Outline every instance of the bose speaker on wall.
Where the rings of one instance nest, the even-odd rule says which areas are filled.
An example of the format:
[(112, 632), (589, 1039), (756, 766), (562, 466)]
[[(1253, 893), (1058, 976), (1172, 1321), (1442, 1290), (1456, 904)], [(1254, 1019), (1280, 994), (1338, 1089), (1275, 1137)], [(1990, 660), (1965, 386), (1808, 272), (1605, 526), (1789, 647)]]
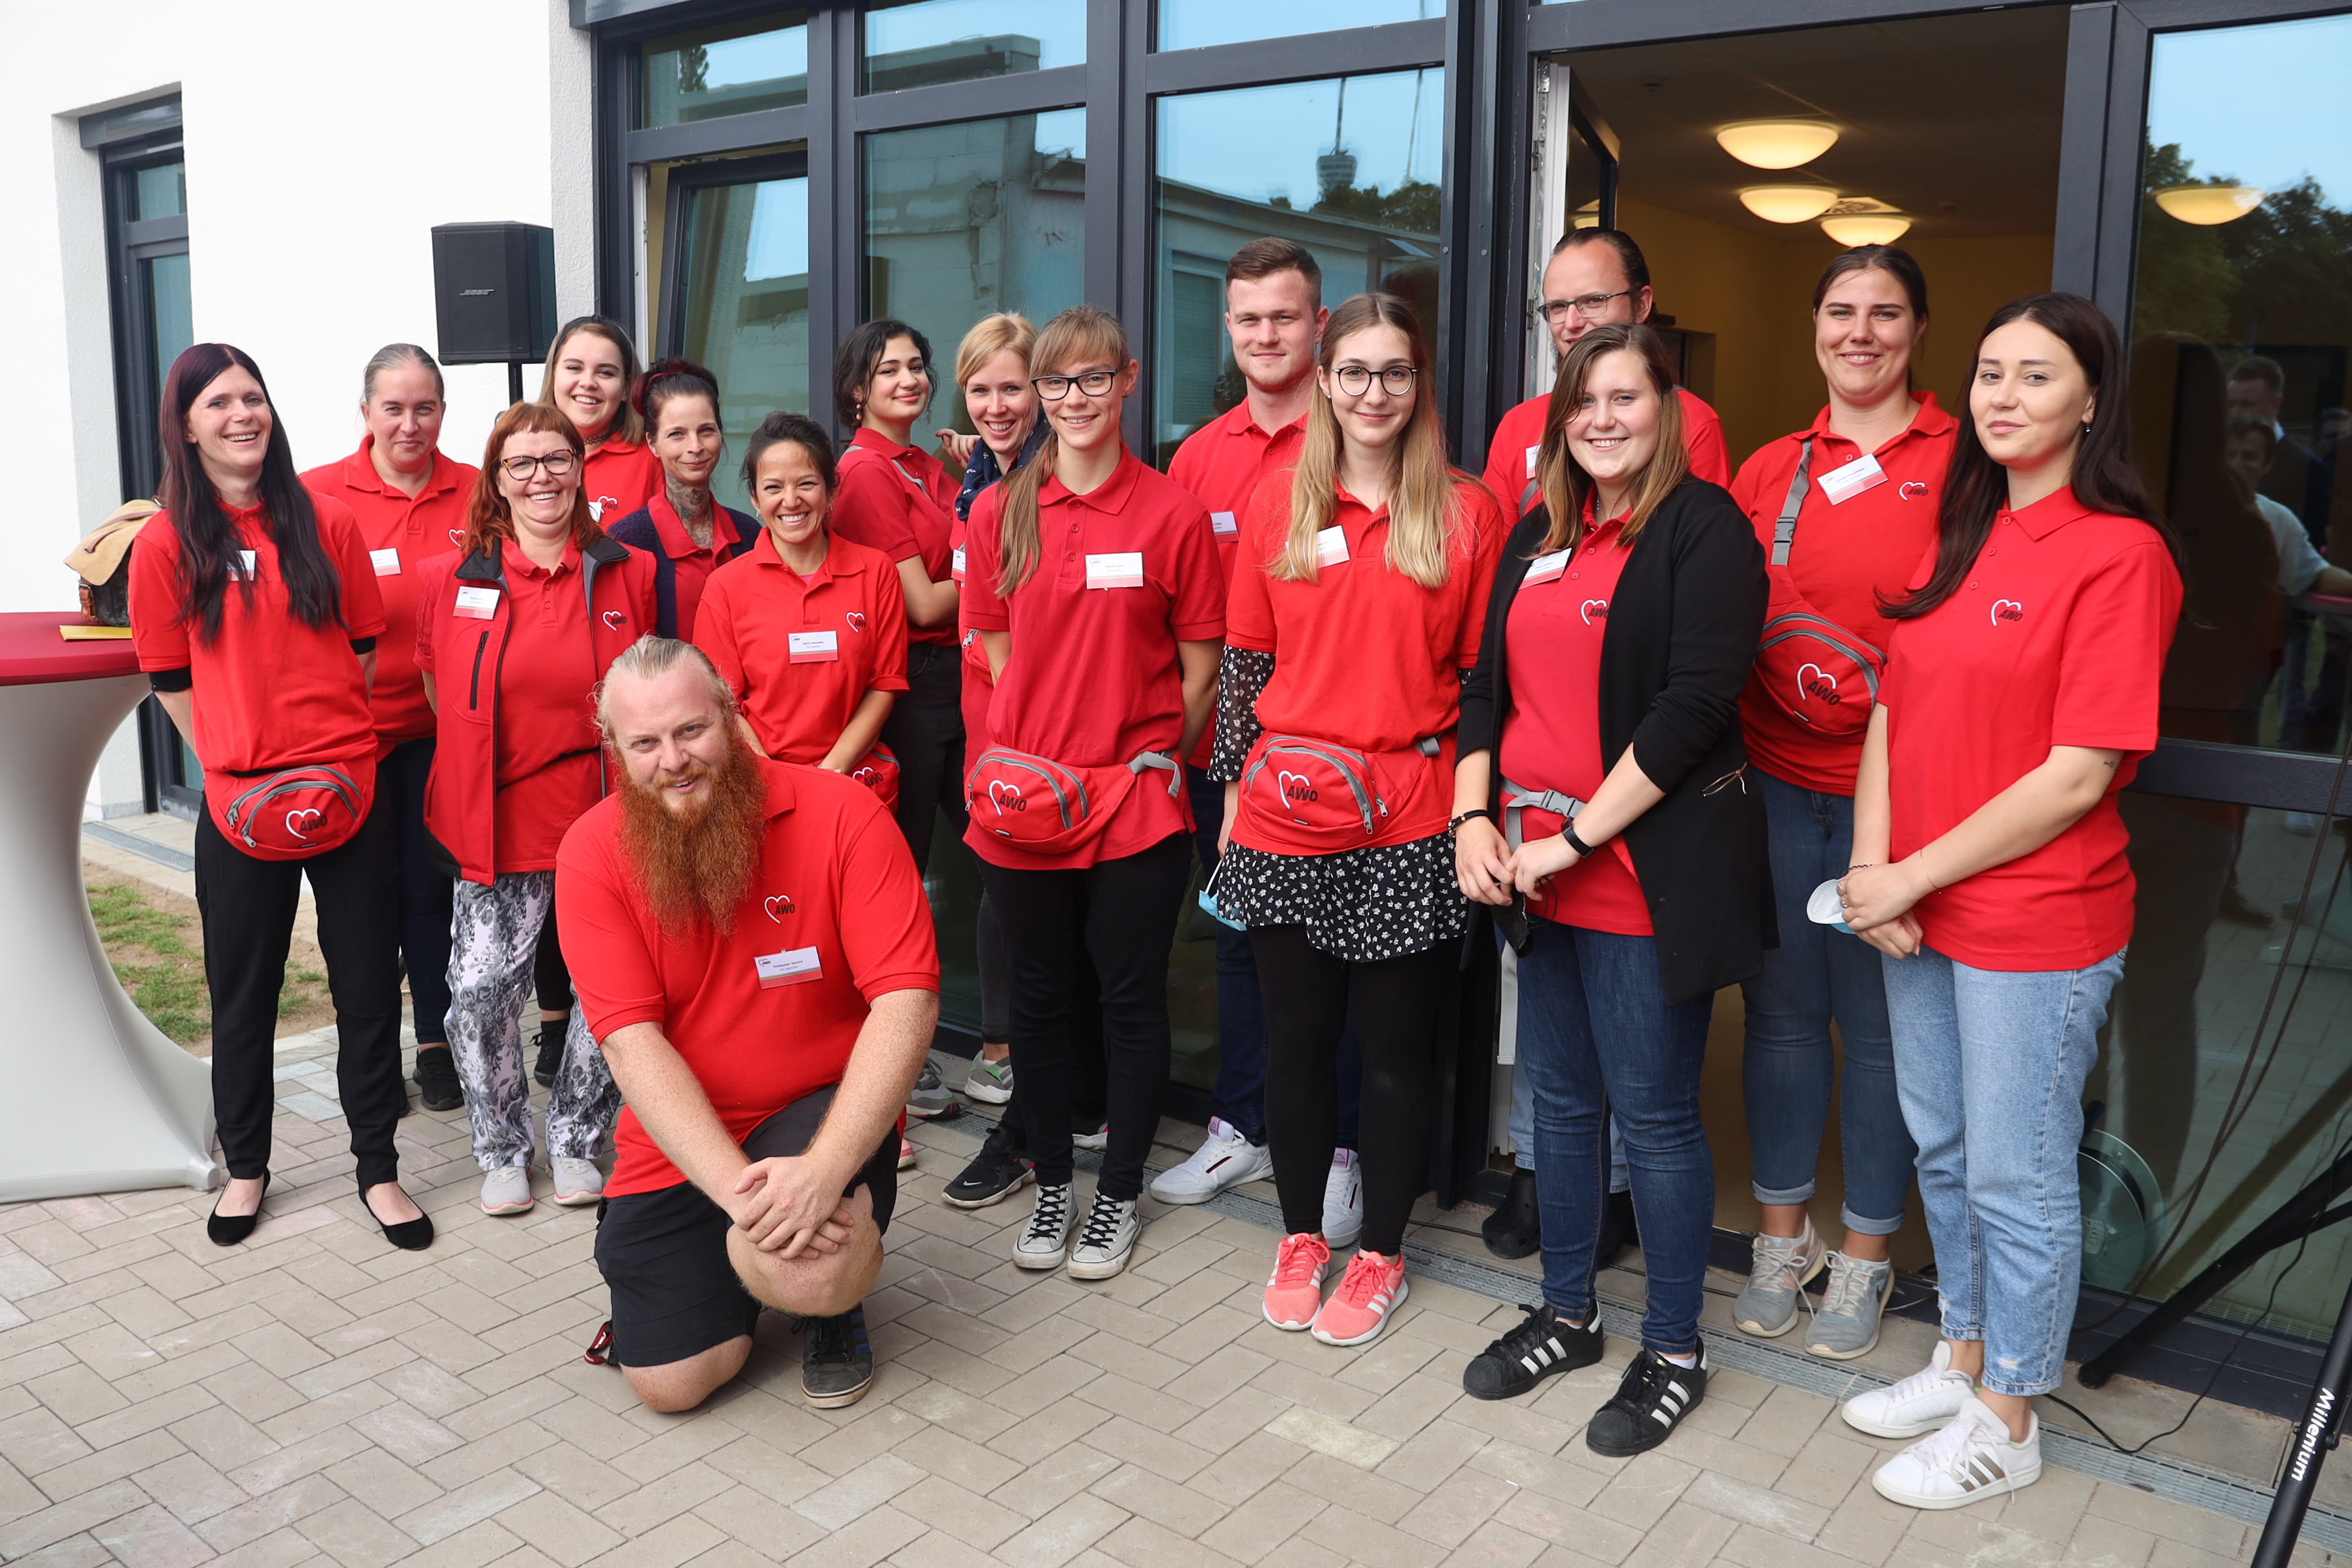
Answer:
[(508, 363), (541, 361), (550, 349), (556, 324), (552, 229), (512, 221), (440, 225), (431, 229), (440, 361), (445, 364)]

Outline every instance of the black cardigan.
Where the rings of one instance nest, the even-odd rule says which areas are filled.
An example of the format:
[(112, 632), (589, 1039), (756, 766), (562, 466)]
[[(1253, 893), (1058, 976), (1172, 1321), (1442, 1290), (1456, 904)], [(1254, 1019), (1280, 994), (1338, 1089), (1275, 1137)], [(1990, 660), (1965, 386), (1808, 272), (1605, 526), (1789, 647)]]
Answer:
[[(1659, 508), (1634, 541), (1614, 590), (1603, 637), (1598, 707), (1601, 756), (1613, 763), (1630, 743), (1640, 767), (1665, 796), (1623, 832), (1654, 923), (1665, 1002), (1671, 1006), (1759, 973), (1762, 950), (1778, 944), (1762, 797), (1748, 782), (1738, 705), (1757, 647), (1767, 601), (1766, 564), (1750, 521), (1724, 489), (1689, 478)], [(1496, 751), (1503, 719), (1513, 708), (1505, 630), (1512, 604), (1549, 523), (1540, 503), (1515, 527), (1496, 571), (1476, 666), (1463, 687), (1458, 752)], [(1529, 788), (1549, 788), (1549, 780), (1521, 779)], [(1497, 754), (1493, 773), (1497, 793), (1502, 776)]]
[[(674, 563), (663, 544), (648, 506), (638, 509), (605, 531), (609, 536), (648, 553), (654, 561), (656, 608), (656, 635), (667, 638), (677, 637)], [(714, 501), (713, 545), (720, 566), (749, 550), (759, 535), (761, 527), (754, 518)]]

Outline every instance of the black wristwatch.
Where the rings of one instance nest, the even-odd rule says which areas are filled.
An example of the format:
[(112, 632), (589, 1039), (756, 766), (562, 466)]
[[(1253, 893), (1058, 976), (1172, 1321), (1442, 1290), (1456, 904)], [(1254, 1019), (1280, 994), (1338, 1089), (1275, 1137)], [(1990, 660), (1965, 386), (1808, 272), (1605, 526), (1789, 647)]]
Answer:
[(1579, 837), (1572, 821), (1563, 825), (1562, 835), (1565, 842), (1581, 858), (1590, 858), (1596, 850)]

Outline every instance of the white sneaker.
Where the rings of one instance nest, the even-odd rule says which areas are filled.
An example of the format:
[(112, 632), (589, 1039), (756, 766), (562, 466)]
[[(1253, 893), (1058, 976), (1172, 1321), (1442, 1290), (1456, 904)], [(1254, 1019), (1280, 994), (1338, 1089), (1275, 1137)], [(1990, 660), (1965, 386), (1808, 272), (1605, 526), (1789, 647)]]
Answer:
[(1968, 1375), (1952, 1368), (1948, 1342), (1938, 1340), (1928, 1367), (1887, 1387), (1859, 1394), (1841, 1404), (1840, 1414), (1848, 1425), (1871, 1435), (1893, 1438), (1915, 1437), (1941, 1428), (1974, 1400), (1975, 1385)]
[(1107, 1150), (1109, 1131), (1107, 1121), (1100, 1124), (1092, 1131), (1081, 1131), (1074, 1127), (1071, 1140), (1073, 1148), (1100, 1152)]
[(533, 1205), (529, 1167), (521, 1165), (508, 1165), (485, 1174), (481, 1189), (480, 1206), (485, 1215), (509, 1215), (529, 1211)]
[(1218, 1118), (1211, 1118), (1206, 1140), (1187, 1160), (1160, 1175), (1150, 1185), (1151, 1195), (1164, 1203), (1180, 1205), (1204, 1203), (1229, 1188), (1272, 1174), (1271, 1152), (1264, 1143), (1253, 1144), (1243, 1132)]
[(1124, 1271), (1143, 1225), (1134, 1200), (1111, 1200), (1097, 1194), (1066, 1264), (1069, 1277), (1081, 1279), (1105, 1279)]
[(1359, 1154), (1353, 1150), (1335, 1149), (1323, 1201), (1323, 1236), (1328, 1246), (1335, 1251), (1354, 1246), (1360, 1236), (1363, 1221), (1362, 1187)]
[(2021, 1442), (2011, 1438), (2006, 1424), (1978, 1398), (1967, 1397), (1956, 1417), (1940, 1431), (1902, 1451), (1874, 1472), (1873, 1488), (1890, 1500), (1922, 1510), (1949, 1509), (2017, 1491), (2039, 1479), (2042, 1469), (2038, 1421), (2029, 1415), (2029, 1434)]
[(553, 1157), (551, 1162), (554, 1183), (554, 1202), (562, 1206), (583, 1206), (595, 1203), (602, 1197), (604, 1177), (593, 1160), (568, 1157)]
[(1072, 1189), (1067, 1184), (1051, 1186), (1041, 1184), (1036, 1187), (1036, 1204), (1031, 1217), (1014, 1241), (1013, 1260), (1021, 1268), (1037, 1270), (1062, 1267), (1072, 1220), (1071, 1205)]

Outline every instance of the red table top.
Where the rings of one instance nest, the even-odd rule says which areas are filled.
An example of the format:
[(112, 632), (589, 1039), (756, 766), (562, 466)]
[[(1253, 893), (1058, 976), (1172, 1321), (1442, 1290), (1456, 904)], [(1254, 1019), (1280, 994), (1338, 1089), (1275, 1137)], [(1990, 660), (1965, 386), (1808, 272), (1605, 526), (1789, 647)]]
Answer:
[(82, 623), (77, 608), (53, 611), (0, 614), (0, 685), (36, 684), (123, 676), (137, 673), (139, 663), (131, 639), (68, 642), (59, 637), (58, 626)]

